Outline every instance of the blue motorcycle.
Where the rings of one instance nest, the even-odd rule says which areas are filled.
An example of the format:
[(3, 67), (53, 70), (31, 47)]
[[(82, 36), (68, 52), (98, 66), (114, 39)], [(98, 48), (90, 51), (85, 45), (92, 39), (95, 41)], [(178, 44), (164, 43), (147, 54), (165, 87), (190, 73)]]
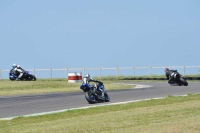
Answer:
[(82, 89), (84, 93), (85, 91), (85, 97), (87, 101), (91, 104), (101, 102), (108, 102), (110, 101), (110, 97), (109, 96), (105, 90), (104, 84), (102, 82), (98, 82), (98, 83), (93, 84), (95, 85), (86, 84), (82, 84), (80, 87), (80, 89)]
[[(20, 79), (20, 81), (36, 81), (36, 77), (34, 75), (30, 74), (29, 75), (29, 71), (25, 71), (23, 74), (23, 75)], [(9, 79), (12, 81), (16, 80), (19, 75), (19, 73), (14, 72), (12, 68), (9, 73)]]

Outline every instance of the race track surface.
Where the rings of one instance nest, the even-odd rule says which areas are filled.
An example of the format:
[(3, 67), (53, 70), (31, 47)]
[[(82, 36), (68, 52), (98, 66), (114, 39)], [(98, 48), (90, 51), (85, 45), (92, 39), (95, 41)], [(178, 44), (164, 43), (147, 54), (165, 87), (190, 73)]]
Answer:
[[(88, 104), (84, 96), (84, 92), (77, 92), (75, 93), (63, 93), (35, 95), (29, 95), (10, 97), (0, 97), (0, 119), (4, 118), (13, 117), (32, 114), (44, 112), (48, 112), (53, 111), (67, 109), (83, 107), (92, 106), (98, 105), (96, 104)], [(100, 105), (104, 104), (122, 102), (136, 100), (148, 99), (161, 97), (165, 97), (169, 95), (185, 95), (191, 93), (191, 94), (196, 93), (200, 93), (200, 83), (191, 82), (190, 81), (189, 86), (171, 86), (165, 82), (147, 82), (141, 83), (143, 82), (135, 83), (137, 82), (134, 82), (126, 84), (138, 84), (149, 85), (152, 87), (127, 90), (109, 91), (107, 91), (111, 99), (111, 102), (105, 103), (98, 103), (99, 106)]]

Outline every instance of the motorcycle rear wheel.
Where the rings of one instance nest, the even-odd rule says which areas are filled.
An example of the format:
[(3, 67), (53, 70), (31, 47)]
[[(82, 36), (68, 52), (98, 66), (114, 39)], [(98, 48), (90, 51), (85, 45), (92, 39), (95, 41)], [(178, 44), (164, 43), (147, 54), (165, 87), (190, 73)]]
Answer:
[(181, 76), (180, 80), (181, 82), (184, 86), (188, 86), (188, 82), (183, 78)]

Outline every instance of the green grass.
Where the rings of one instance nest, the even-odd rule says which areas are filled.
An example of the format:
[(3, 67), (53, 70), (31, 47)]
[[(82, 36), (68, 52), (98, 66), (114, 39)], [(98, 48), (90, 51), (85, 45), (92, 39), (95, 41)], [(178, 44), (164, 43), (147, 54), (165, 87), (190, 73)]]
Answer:
[(92, 108), (88, 109), (76, 110), (67, 111), (62, 113), (48, 115), (33, 117), (29, 117), (25, 118), (21, 117), (8, 121), (0, 121), (0, 132), (3, 133), (29, 133), (27, 132), (36, 133), (100, 133), (200, 133), (200, 94), (194, 95), (190, 94), (185, 97), (179, 97), (169, 96), (164, 99), (156, 100), (151, 100), (125, 104), (108, 106)]
[[(46, 93), (65, 92), (81, 92), (80, 85), (82, 83), (67, 83), (69, 82), (65, 79), (56, 79), (52, 80), (46, 80), (28, 81), (17, 81), (1, 80), (0, 83), (0, 96), (16, 95), (29, 94), (37, 94)], [(112, 84), (112, 82), (107, 81), (104, 83), (106, 90), (111, 90), (126, 89), (130, 89), (135, 87), (134, 85), (116, 84)]]

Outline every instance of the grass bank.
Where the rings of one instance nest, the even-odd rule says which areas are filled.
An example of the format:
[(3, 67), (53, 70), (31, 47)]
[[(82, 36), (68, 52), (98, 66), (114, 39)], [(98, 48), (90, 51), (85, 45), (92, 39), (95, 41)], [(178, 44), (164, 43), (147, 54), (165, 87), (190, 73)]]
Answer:
[[(82, 83), (67, 83), (69, 82), (65, 79), (56, 79), (52, 80), (46, 80), (28, 81), (17, 81), (1, 80), (0, 83), (0, 96), (16, 95), (29, 94), (39, 94), (45, 93), (64, 92), (80, 92), (83, 90), (80, 90), (80, 84)], [(114, 82), (110, 81), (105, 81), (104, 83), (106, 90), (111, 90), (126, 89), (130, 89), (136, 87), (133, 85), (115, 84), (111, 84)]]
[(109, 106), (99, 107), (87, 109), (66, 111), (66, 112), (56, 114), (25, 118), (21, 117), (8, 121), (0, 121), (0, 133), (9, 133), (13, 132), (22, 133), (28, 132), (35, 133), (56, 133), (109, 133), (131, 133), (135, 132), (146, 133), (154, 133), (158, 132), (173, 133), (200, 133), (200, 94), (195, 95), (190, 95), (183, 97), (177, 97), (169, 96), (164, 99), (156, 100), (151, 100), (125, 104)]

